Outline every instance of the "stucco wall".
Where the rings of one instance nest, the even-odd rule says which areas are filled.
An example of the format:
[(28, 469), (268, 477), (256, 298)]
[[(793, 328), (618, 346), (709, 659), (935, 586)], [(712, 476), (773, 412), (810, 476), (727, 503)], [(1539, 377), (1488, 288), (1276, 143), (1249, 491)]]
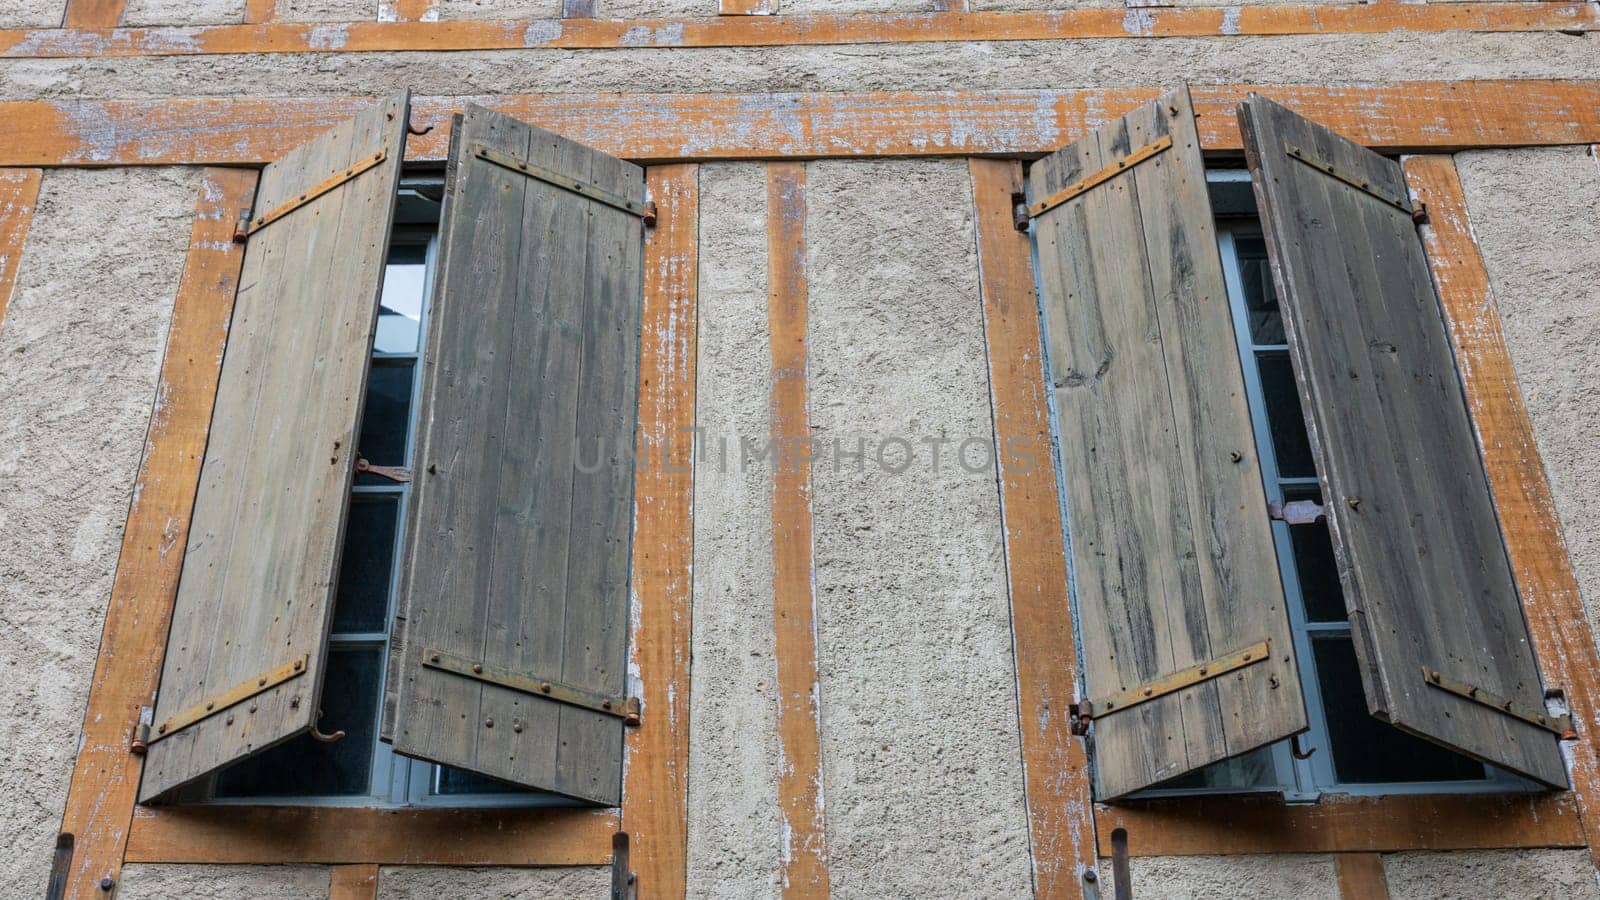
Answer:
[(1385, 855), (1384, 864), (1391, 900), (1477, 900), (1493, 897), (1532, 900), (1571, 900), (1600, 897), (1588, 850), (1483, 851), (1438, 853), (1404, 853)]
[(241, 900), (320, 900), (329, 896), (330, 869), (325, 866), (298, 865), (294, 866), (262, 865), (170, 865), (132, 864), (125, 867), (117, 891), (118, 900)]
[(65, 799), (125, 519), (148, 421), (178, 278), (181, 273), (200, 179), (195, 169), (120, 169), (47, 171), (21, 259), (16, 289), (0, 327), (0, 565), (0, 661), (5, 701), (0, 704), (0, 741), (9, 758), (0, 775), (0, 883), (21, 897), (42, 895)]
[(377, 895), (380, 900), (445, 900), (452, 898), (488, 898), (495, 900), (602, 900), (610, 896), (611, 878), (609, 866), (588, 866), (564, 868), (453, 868), (431, 867), (381, 867)]
[[(1134, 857), (1129, 864), (1134, 897), (1179, 900), (1340, 900), (1333, 856), (1286, 854), (1255, 856)], [(1104, 876), (1103, 895), (1113, 897), (1115, 882), (1111, 861), (1105, 858), (1098, 869)], [(1363, 898), (1345, 898), (1349, 900), (1367, 900)]]

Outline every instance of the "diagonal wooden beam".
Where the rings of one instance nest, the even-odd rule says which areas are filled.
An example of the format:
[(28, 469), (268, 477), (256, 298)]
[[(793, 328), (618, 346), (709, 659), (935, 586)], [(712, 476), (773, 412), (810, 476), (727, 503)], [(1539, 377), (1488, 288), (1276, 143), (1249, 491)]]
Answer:
[(24, 244), (32, 219), (39, 192), (42, 172), (37, 169), (0, 169), (0, 326), (3, 324), (10, 297), (13, 291)]

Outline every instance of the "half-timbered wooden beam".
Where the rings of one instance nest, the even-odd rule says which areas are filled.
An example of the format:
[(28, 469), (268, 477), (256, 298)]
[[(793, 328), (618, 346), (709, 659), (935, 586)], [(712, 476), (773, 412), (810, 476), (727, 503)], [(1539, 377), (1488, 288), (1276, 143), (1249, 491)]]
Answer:
[[(1089, 8), (1048, 11), (940, 11), (918, 14), (867, 14), (769, 15), (776, 0), (723, 0), (723, 16), (676, 19), (608, 20), (568, 16), (562, 19), (511, 21), (417, 21), (427, 11), (427, 0), (393, 0), (395, 20), (339, 23), (273, 22), (276, 0), (248, 0), (246, 24), (115, 28), (115, 19), (69, 28), (0, 30), (0, 57), (162, 56), (208, 54), (504, 50), (509, 49), (622, 49), (640, 47), (737, 47), (924, 42), (1261, 36), (1463, 31), (1492, 32), (1564, 31), (1580, 33), (1600, 26), (1600, 14), (1593, 3), (1549, 2), (1498, 2), (1224, 6), (1143, 8), (1130, 15), (1125, 9)], [(91, 0), (119, 6), (121, 0)]]
[[(546, 94), (419, 98), (413, 101), (413, 125), (434, 129), (407, 142), (412, 161), (442, 161), (447, 149), (449, 116), (471, 100), (621, 157), (645, 163), (705, 160), (896, 156), (1035, 156), (1050, 152), (1160, 94), (1155, 87), (1052, 90), (726, 94)], [(1233, 109), (1253, 89), (1379, 152), (1456, 150), (1461, 148), (1586, 144), (1600, 141), (1600, 80), (1502, 80), (1341, 85), (1227, 85), (1193, 87), (1202, 143), (1208, 150), (1237, 154), (1242, 146)], [(371, 97), (246, 98), (0, 101), (0, 166), (260, 165), (372, 104)]]
[(66, 29), (113, 29), (119, 24), (126, 5), (126, 0), (67, 0), (63, 21)]
[(14, 288), (23, 247), (31, 222), (40, 187), (41, 171), (37, 169), (0, 169), (0, 324), (3, 324), (7, 307)]

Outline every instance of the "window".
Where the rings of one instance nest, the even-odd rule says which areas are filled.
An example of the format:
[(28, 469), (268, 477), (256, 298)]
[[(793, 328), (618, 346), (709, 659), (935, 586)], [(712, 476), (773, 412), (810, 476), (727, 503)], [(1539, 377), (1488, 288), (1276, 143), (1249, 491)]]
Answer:
[[(1306, 759), (1297, 758), (1286, 741), (1207, 767), (1152, 789), (1150, 795), (1279, 790), (1292, 800), (1311, 800), (1324, 792), (1358, 794), (1529, 790), (1535, 784), (1401, 731), (1368, 715), (1332, 545), (1325, 518), (1307, 524), (1271, 523), (1293, 630), (1310, 726), (1297, 745)], [(1218, 241), (1267, 499), (1272, 504), (1322, 500), (1289, 357), (1289, 350), (1247, 170), (1208, 171)]]

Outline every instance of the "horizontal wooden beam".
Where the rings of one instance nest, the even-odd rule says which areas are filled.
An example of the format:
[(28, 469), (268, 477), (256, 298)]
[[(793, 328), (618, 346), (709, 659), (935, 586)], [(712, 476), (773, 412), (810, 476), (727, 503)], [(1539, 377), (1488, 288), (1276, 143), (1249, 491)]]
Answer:
[(330, 807), (204, 806), (186, 807), (136, 808), (129, 833), (125, 861), (142, 863), (337, 864), (533, 866), (603, 865), (610, 861), (618, 819), (614, 812), (583, 809), (390, 809)]
[[(699, 160), (898, 156), (1036, 156), (1056, 149), (1160, 94), (1159, 87), (1066, 90), (724, 94), (549, 94), (419, 98), (413, 102), (413, 125), (434, 129), (409, 141), (407, 155), (413, 161), (441, 161), (447, 150), (449, 116), (471, 100), (621, 157), (647, 163)], [(1206, 86), (1193, 88), (1202, 143), (1210, 151), (1237, 152), (1242, 148), (1233, 108), (1254, 89), (1365, 145), (1387, 152), (1444, 152), (1477, 147), (1564, 145), (1600, 142), (1600, 81), (1510, 80), (1308, 86)], [(259, 165), (267, 162), (376, 100), (369, 98), (210, 98), (0, 102), (0, 166)]]
[(559, 19), (506, 21), (371, 21), (344, 23), (277, 23), (127, 28), (70, 28), (0, 31), (0, 57), (77, 57), (262, 53), (327, 53), (533, 49), (602, 49), (648, 47), (737, 47), (875, 43), (1298, 35), (1353, 33), (1471, 31), (1489, 32), (1582, 31), (1600, 27), (1600, 16), (1593, 3), (1475, 2), (1443, 4), (1358, 4), (1237, 6), (1039, 11), (943, 12), (896, 14), (746, 15), (676, 19), (636, 20)]
[(1285, 804), (1279, 796), (1201, 797), (1142, 802), (1125, 806), (1096, 806), (1095, 815), (1102, 857), (1112, 854), (1109, 835), (1116, 828), (1126, 829), (1132, 856), (1213, 855), (1271, 853), (1379, 852), (1549, 847), (1574, 848), (1586, 845), (1577, 803), (1570, 793), (1523, 795), (1393, 795), (1378, 797), (1329, 796), (1312, 805)]

